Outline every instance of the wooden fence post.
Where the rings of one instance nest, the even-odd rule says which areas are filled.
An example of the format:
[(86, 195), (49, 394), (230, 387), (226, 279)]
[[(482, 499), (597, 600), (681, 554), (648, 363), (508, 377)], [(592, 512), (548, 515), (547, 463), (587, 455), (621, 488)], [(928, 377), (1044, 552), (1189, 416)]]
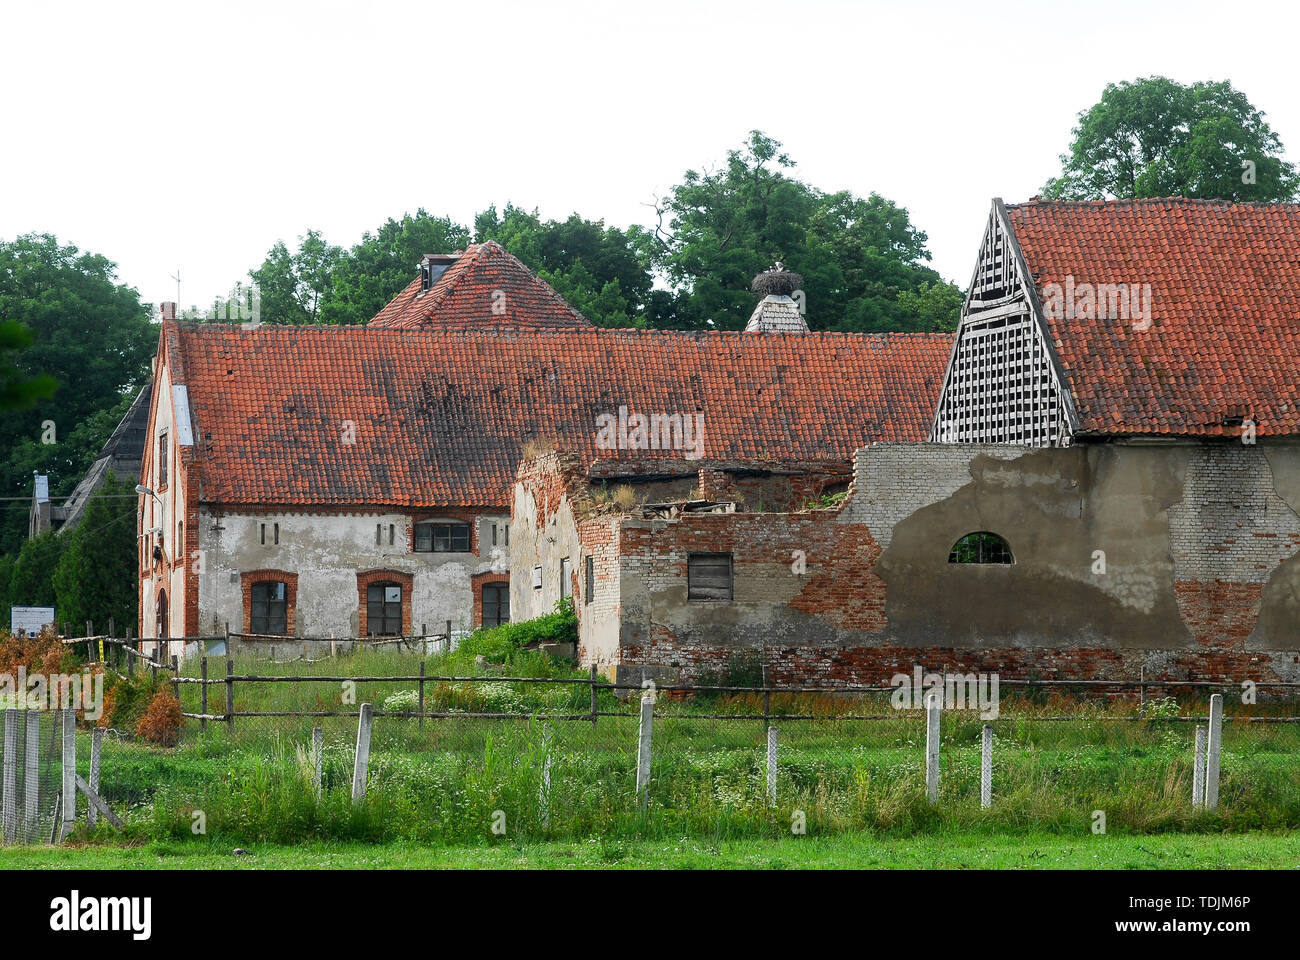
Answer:
[(777, 728), (773, 725), (768, 725), (767, 731), (766, 783), (768, 804), (769, 808), (776, 808), (778, 759), (778, 739)]
[(593, 724), (593, 730), (596, 724), (598, 709), (597, 682), (598, 673), (596, 663), (590, 664), (590, 719)]
[(651, 767), (652, 733), (654, 700), (653, 693), (644, 694), (641, 701), (637, 758), (636, 791), (639, 804), (644, 808), (647, 798)]
[(992, 763), (993, 741), (993, 728), (991, 724), (984, 724), (982, 731), (981, 774), (981, 808), (986, 809), (991, 808), (992, 794)]
[(181, 701), (181, 685), (179, 679), (179, 666), (178, 655), (172, 654), (172, 675), (171, 684), (174, 697), (179, 705)]
[(75, 826), (76, 816), (76, 749), (75, 745), (76, 727), (75, 710), (70, 708), (62, 711), (62, 828), (59, 834), (60, 841)]
[(323, 779), (323, 730), (321, 726), (313, 726), (313, 745), (312, 749), (313, 755), (316, 796), (319, 801), (322, 795)]
[(1211, 811), (1216, 810), (1218, 805), (1223, 701), (1222, 694), (1213, 694), (1210, 699), (1210, 708), (1207, 756), (1204, 795), (1204, 807)]
[[(87, 662), (94, 662), (94, 644), (93, 640), (87, 639), (86, 644)], [(85, 636), (89, 639), (93, 634), (93, 621), (86, 621)]]
[(208, 713), (208, 667), (206, 654), (200, 658), (200, 713), (202, 717), (200, 721), (201, 733), (205, 733), (207, 721), (206, 717)]
[(939, 753), (941, 700), (937, 691), (930, 690), (926, 698), (926, 791), (928, 800), (932, 803), (937, 802), (939, 789)]
[(35, 842), (37, 826), (40, 820), (39, 799), (40, 780), (39, 773), (41, 712), (30, 710), (26, 712), (26, 746), (24, 760), (24, 789), (25, 797), (24, 826), (24, 836), (27, 842)]
[[(128, 677), (134, 676), (136, 657), (126, 653), (126, 669)], [(129, 628), (126, 632), (126, 646), (130, 648), (132, 653), (136, 652), (132, 642), (133, 636), (133, 629)]]
[(419, 668), (418, 673), (420, 678), (418, 682), (418, 710), (419, 714), (418, 725), (422, 729), (424, 725), (425, 701), (425, 685), (424, 681), (425, 669), (425, 660), (419, 661)]
[[(88, 784), (92, 792), (98, 795), (99, 791), (101, 756), (103, 729), (97, 725), (92, 730), (89, 779)], [(88, 804), (87, 817), (88, 826), (93, 829), (97, 826), (98, 811), (94, 803)]]
[(1205, 800), (1206, 764), (1206, 747), (1207, 739), (1205, 726), (1197, 725), (1195, 729), (1193, 779), (1192, 792), (1192, 806), (1197, 809), (1203, 808)]
[(3, 825), (3, 842), (8, 845), (17, 841), (17, 771), (19, 711), (15, 708), (7, 708), (4, 712), (3, 803), (0, 815)]
[(228, 732), (233, 732), (234, 716), (234, 700), (233, 661), (229, 655), (229, 649), (227, 645), (226, 674), (226, 720)]
[(360, 709), (354, 764), (352, 788), (352, 799), (354, 803), (360, 802), (365, 795), (371, 733), (373, 722), (373, 706), (369, 703), (362, 703)]

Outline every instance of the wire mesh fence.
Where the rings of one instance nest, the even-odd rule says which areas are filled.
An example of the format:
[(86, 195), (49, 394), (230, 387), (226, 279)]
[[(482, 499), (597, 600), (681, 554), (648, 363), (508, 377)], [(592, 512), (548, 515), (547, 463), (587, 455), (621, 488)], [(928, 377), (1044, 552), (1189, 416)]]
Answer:
[[(1258, 682), (1250, 692), (1237, 681), (1114, 679), (1083, 681), (1002, 679), (993, 715), (981, 715), (978, 699), (940, 713), (935, 756), (942, 773), (930, 791), (926, 717), (919, 700), (899, 703), (896, 686), (820, 687), (661, 684), (651, 691), (541, 656), (507, 668), (462, 655), (450, 659), (407, 646), (357, 647), (334, 656), (285, 658), (250, 643), (230, 656), (178, 658), (174, 673), (156, 660), (138, 665), (176, 695), (182, 712), (174, 736), (160, 744), (142, 741), (130, 726), (110, 727), (99, 794), (116, 808), (176, 835), (187, 834), (195, 814), (241, 837), (347, 836), (467, 839), (495, 831), (494, 816), (505, 817), (512, 837), (605, 836), (616, 830), (748, 831), (789, 829), (797, 812), (822, 829), (887, 828), (900, 822), (923, 822), (928, 803), (978, 813), (983, 799), (985, 726), (993, 748), (992, 807), (1002, 815), (1049, 821), (1101, 808), (1127, 811), (1134, 823), (1175, 828), (1189, 817), (1193, 784), (1206, 780), (1195, 768), (1196, 727), (1207, 724), (1209, 695), (1223, 693), (1223, 799), (1248, 824), (1300, 825), (1300, 737), (1295, 684)], [(374, 708), (365, 770), (366, 804), (353, 809), (361, 705)], [(651, 734), (646, 736), (643, 697), (649, 692)]]
[(62, 773), (61, 751), (62, 731), (58, 711), (0, 710), (0, 764), (3, 768), (3, 780), (0, 786), (0, 803), (4, 842), (8, 844), (48, 842), (53, 832)]

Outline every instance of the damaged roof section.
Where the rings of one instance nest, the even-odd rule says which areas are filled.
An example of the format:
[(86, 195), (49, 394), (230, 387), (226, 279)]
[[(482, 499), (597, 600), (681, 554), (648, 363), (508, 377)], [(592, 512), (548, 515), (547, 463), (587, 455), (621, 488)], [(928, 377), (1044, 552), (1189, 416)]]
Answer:
[(950, 337), (943, 334), (771, 333), (766, 335), (564, 328), (531, 330), (350, 327), (239, 327), (167, 321), (163, 331), (173, 383), (186, 386), (194, 425), (204, 439), (199, 451), (204, 502), (286, 504), (505, 505), (525, 446), (544, 442), (574, 452), (585, 467), (598, 460), (608, 475), (695, 471), (714, 464), (774, 467), (799, 463), (850, 463), (855, 449), (880, 440), (925, 440), (948, 356)]

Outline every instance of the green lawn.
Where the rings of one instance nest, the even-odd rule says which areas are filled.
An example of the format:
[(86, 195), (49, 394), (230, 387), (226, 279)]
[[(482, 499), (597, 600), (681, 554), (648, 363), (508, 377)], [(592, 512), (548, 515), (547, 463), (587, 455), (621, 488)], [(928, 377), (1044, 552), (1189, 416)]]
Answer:
[(235, 856), (229, 846), (205, 842), (157, 842), (135, 847), (100, 845), (0, 849), (0, 869), (255, 869), (444, 868), (477, 869), (618, 868), (737, 869), (1095, 868), (1106, 869), (1243, 868), (1293, 868), (1300, 863), (1300, 834), (1255, 832), (1244, 834), (1165, 834), (1144, 836), (944, 834), (925, 836), (880, 838), (867, 834), (710, 842), (692, 838), (663, 841), (587, 841), (514, 845), (507, 840), (476, 846), (428, 847), (411, 845), (305, 844), (292, 846), (250, 845), (248, 855)]

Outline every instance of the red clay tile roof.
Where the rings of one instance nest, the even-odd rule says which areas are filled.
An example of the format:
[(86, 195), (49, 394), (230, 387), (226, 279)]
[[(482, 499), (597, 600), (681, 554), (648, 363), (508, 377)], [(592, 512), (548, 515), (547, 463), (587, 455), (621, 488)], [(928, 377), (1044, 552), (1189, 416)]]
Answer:
[[(682, 457), (681, 451), (605, 451), (596, 449), (596, 417), (627, 405), (634, 413), (704, 413), (703, 466), (716, 461), (849, 461), (855, 449), (873, 440), (925, 440), (950, 351), (950, 335), (822, 333), (778, 334), (651, 332), (594, 329), (506, 330), (379, 329), (372, 327), (236, 327), (168, 321), (163, 332), (176, 382), (186, 384), (196, 429), (203, 501), (221, 503), (503, 506), (508, 504), (521, 449), (529, 438), (554, 439), (584, 459)], [(355, 444), (344, 443), (347, 420), (355, 423)]]
[(421, 294), (421, 282), (418, 277), (370, 321), (370, 325), (413, 329), (432, 325), (449, 328), (494, 326), (524, 329), (551, 327), (592, 327), (591, 323), (518, 260), (493, 241), (468, 247), (427, 292)]
[(1080, 417), (1079, 431), (1109, 434), (1240, 435), (1240, 426), (1225, 423), (1225, 418), (1253, 417), (1259, 435), (1295, 435), (1300, 426), (1300, 204), (1236, 204), (1178, 199), (1077, 203), (1031, 202), (1007, 207), (1008, 219), (1040, 294), (1047, 283), (1099, 283), (1150, 284), (1150, 328), (1138, 331), (1129, 319), (1046, 319)]

